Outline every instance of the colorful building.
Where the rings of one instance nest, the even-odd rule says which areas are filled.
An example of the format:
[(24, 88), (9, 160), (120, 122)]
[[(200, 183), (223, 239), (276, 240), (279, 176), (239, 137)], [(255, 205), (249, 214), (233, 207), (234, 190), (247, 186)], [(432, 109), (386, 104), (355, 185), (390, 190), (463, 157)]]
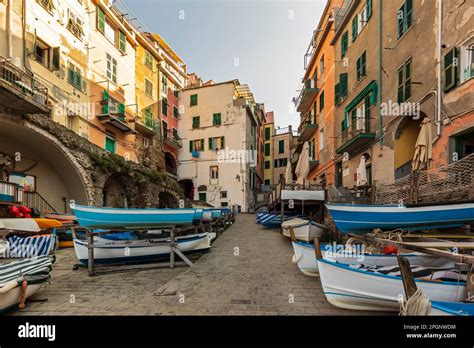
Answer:
[(272, 185), (274, 185), (273, 168), (274, 165), (273, 160), (272, 137), (274, 133), (275, 126), (274, 121), (274, 111), (265, 113), (265, 122), (263, 132), (263, 137), (264, 147), (263, 151), (264, 155), (264, 185), (263, 189), (266, 191), (270, 191)]
[(272, 181), (274, 185), (278, 184), (280, 182), (285, 179), (285, 175), (288, 162), (292, 160), (291, 159), (292, 151), (296, 143), (296, 137), (294, 137), (292, 127), (290, 124), (288, 127), (281, 128), (279, 127), (275, 128), (271, 138), (271, 151), (273, 163), (273, 177)]

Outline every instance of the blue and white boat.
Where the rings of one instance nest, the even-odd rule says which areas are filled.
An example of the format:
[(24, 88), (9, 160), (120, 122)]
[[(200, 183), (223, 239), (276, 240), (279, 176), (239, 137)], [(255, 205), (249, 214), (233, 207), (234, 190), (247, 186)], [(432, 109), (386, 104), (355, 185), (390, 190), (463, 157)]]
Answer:
[(378, 228), (382, 230), (393, 230), (399, 228), (404, 229), (409, 231), (427, 229), (437, 229), (457, 227), (474, 222), (474, 203), (463, 203), (461, 204), (435, 205), (410, 207), (394, 205), (362, 205), (340, 204), (326, 204), (338, 230), (344, 233), (362, 234), (370, 232), (374, 229)]
[(431, 301), (431, 310), (429, 315), (436, 316), (474, 316), (474, 303), (458, 302), (447, 302)]
[[(401, 298), (404, 292), (403, 283), (398, 266), (381, 267), (361, 265), (346, 265), (324, 259), (317, 259), (319, 272), (325, 296), (330, 303), (337, 307), (356, 310), (393, 311), (399, 311)], [(417, 266), (411, 266), (417, 287), (421, 289), (425, 295), (433, 301), (452, 302), (460, 302), (466, 300), (466, 274), (458, 272), (452, 269), (428, 268)]]
[(170, 208), (159, 209), (151, 208), (140, 209), (132, 208), (113, 208), (103, 207), (83, 206), (75, 204), (71, 204), (71, 208), (74, 212), (79, 225), (86, 228), (117, 229), (148, 229), (173, 226), (178, 225), (187, 225), (196, 224), (200, 222), (203, 216), (203, 209), (185, 208), (174, 209)]

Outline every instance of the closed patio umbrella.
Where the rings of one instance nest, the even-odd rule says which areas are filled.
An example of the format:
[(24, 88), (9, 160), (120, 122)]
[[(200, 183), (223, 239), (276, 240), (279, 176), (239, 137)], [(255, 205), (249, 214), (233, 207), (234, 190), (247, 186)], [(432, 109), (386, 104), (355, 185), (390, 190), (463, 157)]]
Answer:
[(297, 184), (303, 185), (305, 182), (309, 173), (309, 143), (305, 142), (303, 146), (303, 148), (299, 157), (295, 172), (297, 176)]
[(365, 156), (361, 156), (360, 162), (358, 167), (357, 170), (357, 178), (356, 185), (359, 186), (363, 186), (367, 184), (367, 178), (366, 163)]
[(417, 170), (421, 169), (428, 168), (431, 160), (432, 160), (432, 142), (431, 121), (427, 116), (422, 120), (420, 132), (417, 139), (415, 146), (415, 152), (414, 157), (412, 163), (412, 170)]
[(291, 162), (292, 161), (288, 160), (285, 173), (285, 184), (289, 184), (291, 183), (293, 179), (292, 170)]

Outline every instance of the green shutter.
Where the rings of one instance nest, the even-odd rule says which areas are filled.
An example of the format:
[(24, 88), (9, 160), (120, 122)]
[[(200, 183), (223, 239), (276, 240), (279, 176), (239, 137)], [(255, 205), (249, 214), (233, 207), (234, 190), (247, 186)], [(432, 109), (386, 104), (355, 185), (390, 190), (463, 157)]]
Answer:
[(209, 148), (210, 150), (214, 149), (213, 142), (213, 138), (208, 138), (208, 142)]
[(204, 139), (201, 139), (201, 151), (204, 151), (205, 150), (204, 143)]
[(284, 140), (280, 140), (279, 143), (279, 153), (284, 153)]
[(191, 139), (189, 142), (189, 152), (192, 152), (193, 150), (193, 142)]
[(366, 9), (367, 17), (367, 21), (368, 21), (370, 17), (371, 19), (372, 13), (372, 0), (366, 0)]
[(198, 95), (196, 94), (192, 95), (190, 97), (190, 105), (192, 106), (197, 105), (198, 101)]
[(403, 77), (403, 67), (401, 67), (398, 71), (398, 85), (397, 98), (397, 102), (399, 103), (404, 102), (404, 96)]
[(352, 25), (352, 41), (354, 42), (356, 40), (358, 33), (358, 15), (357, 15), (353, 18)]
[(348, 33), (347, 31), (343, 33), (341, 40), (341, 57), (344, 57), (346, 55), (348, 47)]
[(213, 115), (213, 125), (221, 125), (221, 113), (216, 113), (214, 114)]
[(221, 147), (222, 149), (225, 148), (225, 137), (221, 137)]
[(119, 119), (123, 121), (125, 120), (125, 108), (124, 104), (120, 103), (119, 104), (118, 110), (119, 114)]
[(324, 108), (324, 91), (322, 91), (319, 98), (319, 111), (321, 112)]
[(108, 101), (109, 99), (109, 95), (107, 90), (104, 90), (103, 95), (103, 100), (106, 101), (103, 106), (103, 114), (108, 114), (109, 112), (109, 105)]
[(167, 100), (168, 99), (164, 98), (162, 100), (162, 114), (166, 116), (167, 114), (168, 105), (167, 104)]
[(403, 35), (405, 31), (405, 26), (404, 28), (405, 22), (405, 3), (398, 11), (396, 15), (397, 15), (398, 25), (398, 38), (399, 38)]
[(340, 74), (340, 98), (343, 99), (347, 97), (348, 89), (348, 77), (347, 73), (342, 73), (344, 74)]
[(115, 147), (116, 143), (114, 139), (107, 137), (106, 136), (105, 143), (105, 150), (111, 153), (115, 153)]
[(405, 86), (404, 99), (405, 101), (409, 99), (411, 96), (411, 80), (412, 62), (410, 58), (405, 64)]
[(121, 31), (119, 31), (119, 50), (123, 53), (127, 52), (126, 51), (126, 35)]
[(357, 60), (356, 65), (357, 65), (356, 70), (357, 68), (357, 81), (359, 81), (361, 77), (361, 60), (360, 56)]
[(335, 86), (335, 105), (338, 105), (340, 101), (340, 85), (338, 82)]
[(98, 17), (97, 26), (99, 30), (99, 31), (104, 32), (105, 30), (105, 14), (103, 10), (99, 7), (97, 7)]
[(445, 77), (445, 91), (446, 91), (457, 85), (459, 77), (459, 72), (458, 65), (459, 67), (458, 49), (455, 47), (446, 54), (444, 58), (445, 64), (444, 63)]

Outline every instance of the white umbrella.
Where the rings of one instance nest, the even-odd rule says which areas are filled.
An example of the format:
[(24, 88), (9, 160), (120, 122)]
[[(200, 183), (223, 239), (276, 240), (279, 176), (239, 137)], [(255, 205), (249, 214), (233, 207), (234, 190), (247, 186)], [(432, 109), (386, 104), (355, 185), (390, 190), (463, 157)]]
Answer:
[(412, 163), (412, 170), (416, 170), (425, 168), (429, 167), (429, 164), (432, 159), (432, 142), (431, 121), (427, 116), (422, 120), (420, 132), (417, 139), (415, 146), (415, 152), (414, 157)]
[(367, 184), (367, 178), (366, 163), (365, 156), (361, 156), (360, 162), (358, 167), (357, 170), (357, 176), (356, 185), (359, 186), (363, 186)]
[(299, 157), (295, 172), (297, 176), (297, 184), (303, 185), (305, 182), (309, 173), (309, 143), (305, 142), (301, 153)]
[(292, 171), (291, 160), (289, 159), (287, 163), (285, 174), (285, 184), (291, 184), (291, 183), (293, 179)]

